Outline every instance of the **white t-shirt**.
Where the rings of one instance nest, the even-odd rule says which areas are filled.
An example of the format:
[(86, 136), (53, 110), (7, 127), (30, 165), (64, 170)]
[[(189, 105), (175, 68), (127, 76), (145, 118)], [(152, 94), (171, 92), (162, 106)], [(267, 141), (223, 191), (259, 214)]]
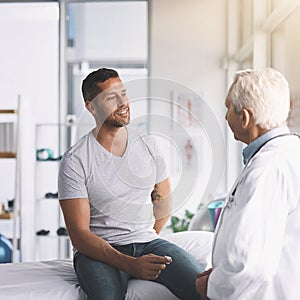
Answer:
[(153, 138), (148, 135), (141, 134), (127, 127), (128, 133), (128, 140), (126, 150), (122, 157), (115, 156), (104, 148), (95, 138), (91, 132), (80, 139), (76, 144), (66, 151), (60, 165), (58, 184), (59, 199), (88, 198), (90, 205), (90, 230), (113, 245), (122, 245), (137, 242), (148, 242), (158, 237), (153, 228), (155, 220), (153, 213), (153, 207), (151, 199), (151, 193), (155, 184), (161, 182), (167, 178), (166, 164)]

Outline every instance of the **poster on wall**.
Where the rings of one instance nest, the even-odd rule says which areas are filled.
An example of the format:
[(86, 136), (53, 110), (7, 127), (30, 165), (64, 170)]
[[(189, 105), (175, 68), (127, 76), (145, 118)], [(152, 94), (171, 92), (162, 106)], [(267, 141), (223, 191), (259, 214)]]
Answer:
[(182, 172), (194, 172), (195, 174), (200, 171), (201, 167), (199, 163), (202, 159), (203, 151), (202, 146), (203, 142), (202, 140), (203, 130), (200, 123), (201, 109), (201, 105), (200, 96), (196, 94), (173, 91), (172, 94), (172, 138), (175, 145), (171, 153), (173, 174), (178, 174)]
[(200, 104), (199, 98), (195, 95), (188, 93), (181, 93), (173, 92), (173, 111), (174, 121), (178, 122), (178, 124), (186, 128), (195, 128), (199, 127), (199, 122), (201, 109)]
[(202, 136), (198, 134), (193, 134), (191, 135), (173, 135), (173, 147), (171, 147), (171, 152), (172, 162), (171, 167), (173, 175), (178, 176), (181, 172), (185, 171), (189, 172), (195, 169), (199, 172), (202, 168), (202, 164), (201, 164), (203, 152), (203, 143)]

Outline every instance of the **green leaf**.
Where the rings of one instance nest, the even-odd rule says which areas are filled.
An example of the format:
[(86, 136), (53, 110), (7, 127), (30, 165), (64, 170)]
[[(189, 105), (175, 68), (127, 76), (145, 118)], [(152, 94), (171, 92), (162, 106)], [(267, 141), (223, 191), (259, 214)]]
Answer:
[(185, 210), (185, 214), (188, 219), (192, 219), (194, 215), (194, 213), (189, 212), (191, 211)]

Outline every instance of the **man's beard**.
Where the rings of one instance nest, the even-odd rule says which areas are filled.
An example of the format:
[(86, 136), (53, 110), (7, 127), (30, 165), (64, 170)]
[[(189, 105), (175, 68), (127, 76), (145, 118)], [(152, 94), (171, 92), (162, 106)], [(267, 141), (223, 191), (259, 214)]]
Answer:
[(105, 119), (104, 124), (112, 127), (119, 127), (119, 128), (129, 124), (130, 122), (130, 116), (126, 119), (125, 120), (121, 118), (116, 118), (112, 115), (109, 116)]

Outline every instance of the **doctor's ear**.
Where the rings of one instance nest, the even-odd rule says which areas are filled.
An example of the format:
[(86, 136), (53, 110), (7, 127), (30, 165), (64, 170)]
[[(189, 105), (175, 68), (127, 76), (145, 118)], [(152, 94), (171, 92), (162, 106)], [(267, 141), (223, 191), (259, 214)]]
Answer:
[(242, 126), (243, 128), (247, 128), (251, 123), (252, 119), (252, 112), (245, 108), (242, 108), (241, 112), (241, 116)]

